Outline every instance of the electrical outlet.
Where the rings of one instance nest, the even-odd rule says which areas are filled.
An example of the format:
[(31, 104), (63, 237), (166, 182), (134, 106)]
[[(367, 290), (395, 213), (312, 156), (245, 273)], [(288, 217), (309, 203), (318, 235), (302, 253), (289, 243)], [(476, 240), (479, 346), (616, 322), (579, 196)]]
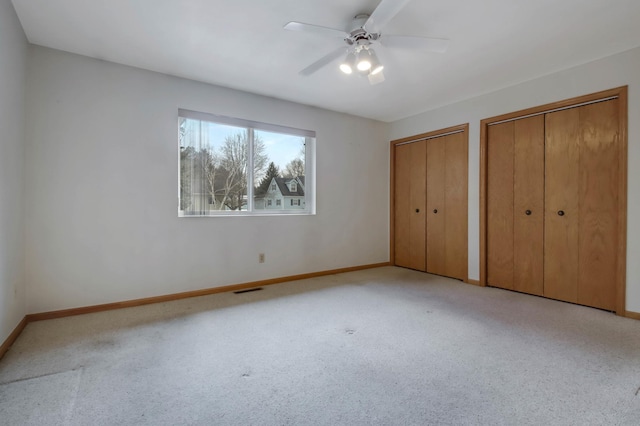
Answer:
[(263, 253), (259, 253), (259, 263), (265, 263), (265, 254)]

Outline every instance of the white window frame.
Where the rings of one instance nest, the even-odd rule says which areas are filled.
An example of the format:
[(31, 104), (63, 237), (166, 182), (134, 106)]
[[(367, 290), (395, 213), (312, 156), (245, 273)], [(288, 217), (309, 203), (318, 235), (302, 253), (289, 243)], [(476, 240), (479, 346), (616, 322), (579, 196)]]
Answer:
[[(247, 129), (250, 137), (252, 142), (255, 130), (305, 137), (305, 209), (280, 210), (255, 209), (254, 203), (253, 172), (253, 142), (248, 145), (248, 163), (247, 167), (249, 171), (247, 190), (247, 210), (225, 211), (212, 210), (205, 214), (183, 214), (178, 207), (179, 217), (183, 217), (260, 216), (287, 215), (316, 215), (315, 186), (315, 155), (316, 131), (300, 129), (284, 126), (231, 117), (222, 116), (208, 113), (189, 110), (179, 108), (178, 113), (178, 119), (183, 118), (205, 121), (217, 124), (228, 125)], [(178, 173), (178, 201), (180, 198), (180, 177)], [(180, 149), (178, 145), (178, 166), (180, 163)]]

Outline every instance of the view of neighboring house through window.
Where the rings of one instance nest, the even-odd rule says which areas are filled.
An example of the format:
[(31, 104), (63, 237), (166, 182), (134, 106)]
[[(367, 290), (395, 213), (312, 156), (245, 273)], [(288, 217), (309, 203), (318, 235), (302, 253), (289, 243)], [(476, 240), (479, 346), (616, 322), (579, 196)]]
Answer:
[(279, 213), (312, 213), (310, 178), (312, 144), (316, 141), (314, 132), (184, 110), (179, 110), (179, 141), (180, 145), (179, 174), (179, 216), (201, 216)]

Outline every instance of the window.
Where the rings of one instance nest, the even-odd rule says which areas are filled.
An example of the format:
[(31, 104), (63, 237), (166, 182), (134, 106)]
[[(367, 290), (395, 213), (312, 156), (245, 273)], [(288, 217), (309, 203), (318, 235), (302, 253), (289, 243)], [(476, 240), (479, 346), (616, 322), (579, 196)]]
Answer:
[[(296, 213), (297, 214), (313, 214), (314, 207), (311, 180), (313, 176), (313, 156), (315, 140), (315, 132), (179, 109), (179, 216), (204, 216)], [(283, 196), (287, 189), (287, 182), (291, 191), (304, 198), (304, 208), (293, 209), (276, 199), (276, 207), (266, 208), (274, 203), (265, 197), (268, 192), (276, 192), (279, 186)], [(301, 206), (298, 199), (296, 206)]]
[(291, 206), (298, 206), (302, 205), (300, 203), (300, 199), (292, 199), (290, 200)]

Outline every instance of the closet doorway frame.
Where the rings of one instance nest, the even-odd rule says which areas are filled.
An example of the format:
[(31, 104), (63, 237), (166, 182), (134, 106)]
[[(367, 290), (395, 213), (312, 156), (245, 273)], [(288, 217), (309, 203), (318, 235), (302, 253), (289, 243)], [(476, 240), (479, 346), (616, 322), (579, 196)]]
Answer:
[[(467, 148), (466, 153), (467, 164), (466, 168), (466, 172), (467, 219), (468, 220), (469, 200), (468, 202), (469, 186), (469, 123), (466, 123), (407, 137), (390, 141), (390, 192), (390, 226), (389, 233), (390, 237), (389, 260), (390, 264), (395, 266), (395, 180), (396, 172), (395, 167), (396, 161), (395, 150), (396, 146), (445, 136), (457, 133), (463, 133), (464, 135)], [(467, 263), (469, 258), (468, 252), (469, 248), (468, 231), (467, 225)], [(467, 264), (467, 277), (463, 281), (469, 284), (468, 271), (469, 269)]]
[(619, 184), (617, 193), (618, 207), (618, 215), (616, 265), (616, 315), (623, 316), (628, 316), (626, 309), (626, 275), (627, 253), (627, 201), (628, 137), (627, 133), (628, 127), (628, 85), (573, 98), (526, 109), (481, 120), (480, 125), (480, 242), (479, 252), (480, 260), (480, 286), (487, 286), (487, 160), (488, 128), (492, 125), (565, 109), (575, 108), (585, 105), (617, 98), (619, 102), (619, 123), (618, 158), (619, 162), (618, 179)]

